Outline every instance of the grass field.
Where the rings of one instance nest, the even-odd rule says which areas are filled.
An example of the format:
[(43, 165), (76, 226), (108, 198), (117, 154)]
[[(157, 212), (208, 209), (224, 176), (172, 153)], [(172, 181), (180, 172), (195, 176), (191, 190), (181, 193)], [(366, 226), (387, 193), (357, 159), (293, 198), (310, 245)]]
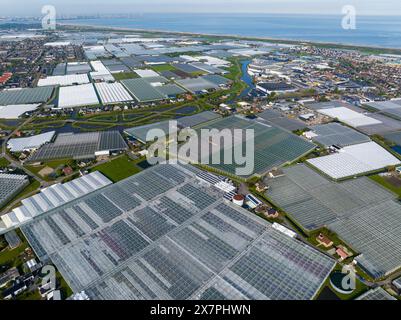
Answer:
[(0, 158), (0, 168), (4, 168), (8, 166), (10, 164), (8, 160), (4, 158)]
[(164, 65), (157, 65), (151, 66), (152, 69), (157, 72), (168, 71), (176, 70), (177, 69), (172, 66), (173, 65), (166, 64), (162, 64)]
[(99, 171), (114, 182), (117, 182), (135, 174), (142, 170), (126, 155), (123, 156), (106, 163), (100, 165), (93, 168), (91, 171)]
[(25, 262), (20, 258), (20, 254), (23, 253), (28, 246), (27, 240), (25, 238), (22, 234), (18, 228), (17, 232), (22, 242), (20, 246), (11, 250), (8, 248), (0, 252), (0, 265), (9, 265), (13, 267), (20, 267)]
[(121, 80), (137, 78), (139, 77), (133, 72), (125, 72), (123, 73), (117, 73), (113, 74), (113, 76), (115, 79), (116, 80)]

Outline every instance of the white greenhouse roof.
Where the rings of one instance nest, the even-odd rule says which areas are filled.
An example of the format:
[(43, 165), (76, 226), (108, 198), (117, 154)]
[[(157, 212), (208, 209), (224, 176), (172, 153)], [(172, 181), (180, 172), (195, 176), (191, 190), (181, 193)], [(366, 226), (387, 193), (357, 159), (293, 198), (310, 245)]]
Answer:
[(336, 107), (338, 108), (320, 109), (317, 111), (332, 118), (336, 118), (345, 123), (353, 127), (357, 127), (381, 124), (382, 122), (373, 118), (344, 107)]
[(11, 139), (8, 141), (7, 146), (10, 150), (12, 152), (21, 152), (25, 150), (37, 149), (38, 148), (44, 144), (50, 142), (55, 134), (55, 131), (50, 131), (52, 132), (48, 132), (41, 134), (33, 136), (21, 138), (17, 138)]
[(51, 76), (48, 77), (44, 79), (40, 79), (38, 83), (38, 87), (45, 86), (51, 86), (56, 85), (63, 86), (67, 86), (75, 84), (83, 84), (88, 83), (90, 82), (87, 74), (70, 74), (72, 75)]
[(128, 92), (121, 83), (96, 83), (95, 86), (98, 93), (103, 104), (111, 103), (131, 101), (134, 100)]
[(159, 75), (158, 73), (152, 70), (148, 69), (137, 69), (133, 71), (141, 77), (141, 78), (152, 77), (158, 77)]
[(85, 84), (81, 85), (68, 87), (61, 87), (59, 91), (59, 97), (58, 106), (62, 108), (66, 108), (83, 106), (88, 105), (94, 105), (99, 103), (95, 90), (92, 84)]
[(335, 154), (308, 160), (308, 163), (324, 173), (334, 179), (339, 179), (354, 176), (384, 168), (388, 166), (399, 165), (401, 161), (395, 157), (379, 145), (374, 142), (369, 142), (346, 147), (340, 150), (340, 152)]
[[(59, 207), (64, 204), (78, 198), (111, 184), (113, 183), (99, 172), (94, 172), (64, 184), (56, 184), (42, 190), (40, 193), (26, 199), (22, 200), (22, 206), (16, 208), (8, 214), (2, 216), (0, 220), (5, 227), (7, 231), (11, 228), (16, 228), (23, 224), (52, 209)], [(0, 228), (0, 232), (3, 233), (5, 231)]]
[(0, 119), (16, 119), (20, 116), (26, 112), (32, 111), (36, 109), (40, 104), (23, 104), (19, 105), (12, 105), (0, 106)]

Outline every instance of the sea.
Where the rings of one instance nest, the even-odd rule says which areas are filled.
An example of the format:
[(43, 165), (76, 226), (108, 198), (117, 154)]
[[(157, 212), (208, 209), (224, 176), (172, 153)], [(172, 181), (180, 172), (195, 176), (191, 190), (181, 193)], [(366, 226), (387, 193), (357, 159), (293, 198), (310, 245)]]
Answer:
[(401, 49), (401, 17), (397, 16), (380, 17), (376, 16), (356, 16), (356, 29), (346, 30), (342, 28), (343, 15), (309, 15), (275, 14), (164, 14), (142, 14), (134, 15), (130, 18), (100, 18), (65, 20), (58, 20), (59, 23), (69, 24), (99, 26), (181, 32), (222, 35), (232, 35), (248, 37), (255, 37), (290, 40), (343, 44), (359, 46), (366, 46)]

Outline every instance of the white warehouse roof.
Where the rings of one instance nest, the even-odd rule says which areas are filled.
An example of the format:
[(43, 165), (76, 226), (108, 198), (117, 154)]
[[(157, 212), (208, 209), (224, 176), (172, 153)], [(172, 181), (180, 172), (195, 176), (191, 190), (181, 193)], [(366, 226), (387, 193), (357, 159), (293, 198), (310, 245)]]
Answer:
[(0, 106), (0, 118), (3, 119), (16, 119), (23, 114), (27, 112), (35, 110), (41, 104), (23, 104), (19, 105), (12, 105)]
[(69, 75), (55, 76), (50, 76), (44, 79), (40, 79), (38, 83), (38, 86), (52, 86), (56, 85), (63, 86), (67, 86), (75, 84), (83, 84), (88, 83), (90, 82), (87, 74), (73, 74)]
[(395, 157), (379, 145), (374, 142), (369, 142), (346, 147), (340, 150), (340, 152), (335, 154), (308, 160), (307, 162), (333, 179), (340, 179), (358, 175), (381, 169), (386, 167), (400, 164), (401, 161)]
[(0, 234), (11, 228), (15, 228), (28, 221), (50, 210), (58, 207), (66, 203), (90, 193), (113, 183), (99, 172), (95, 170), (95, 172), (66, 183), (64, 184), (56, 184), (44, 189), (40, 193), (26, 199), (22, 200), (22, 206), (16, 208), (11, 212), (1, 217), (0, 222)]
[(67, 108), (83, 106), (90, 105), (95, 105), (99, 103), (95, 90), (92, 84), (84, 84), (82, 85), (66, 87), (61, 87), (59, 91), (59, 97), (58, 106), (62, 108)]
[(103, 104), (120, 102), (133, 101), (134, 100), (128, 92), (121, 83), (96, 83), (95, 86), (98, 93)]
[(158, 73), (150, 69), (137, 69), (133, 71), (142, 78), (151, 77), (158, 77), (159, 75)]
[(381, 124), (382, 122), (358, 112), (352, 110), (345, 107), (336, 107), (338, 108), (320, 109), (317, 111), (332, 118), (336, 118), (345, 123), (353, 127), (357, 127)]
[(97, 60), (93, 61), (90, 62), (91, 67), (96, 71), (90, 72), (90, 75), (93, 80), (111, 81), (114, 81), (114, 78), (110, 72), (104, 65), (101, 61)]
[(21, 152), (25, 150), (28, 150), (37, 149), (43, 145), (51, 141), (54, 135), (55, 135), (55, 131), (50, 131), (52, 132), (48, 132), (41, 134), (33, 136), (21, 138), (15, 138), (11, 139), (7, 142), (7, 146), (10, 150), (12, 152)]

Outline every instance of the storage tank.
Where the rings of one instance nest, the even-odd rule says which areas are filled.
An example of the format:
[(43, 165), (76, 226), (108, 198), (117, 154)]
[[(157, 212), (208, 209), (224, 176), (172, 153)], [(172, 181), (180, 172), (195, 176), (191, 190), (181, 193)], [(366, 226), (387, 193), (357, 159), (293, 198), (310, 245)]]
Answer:
[(242, 195), (238, 194), (234, 196), (232, 200), (234, 204), (238, 205), (239, 206), (243, 206), (244, 204), (245, 197)]

